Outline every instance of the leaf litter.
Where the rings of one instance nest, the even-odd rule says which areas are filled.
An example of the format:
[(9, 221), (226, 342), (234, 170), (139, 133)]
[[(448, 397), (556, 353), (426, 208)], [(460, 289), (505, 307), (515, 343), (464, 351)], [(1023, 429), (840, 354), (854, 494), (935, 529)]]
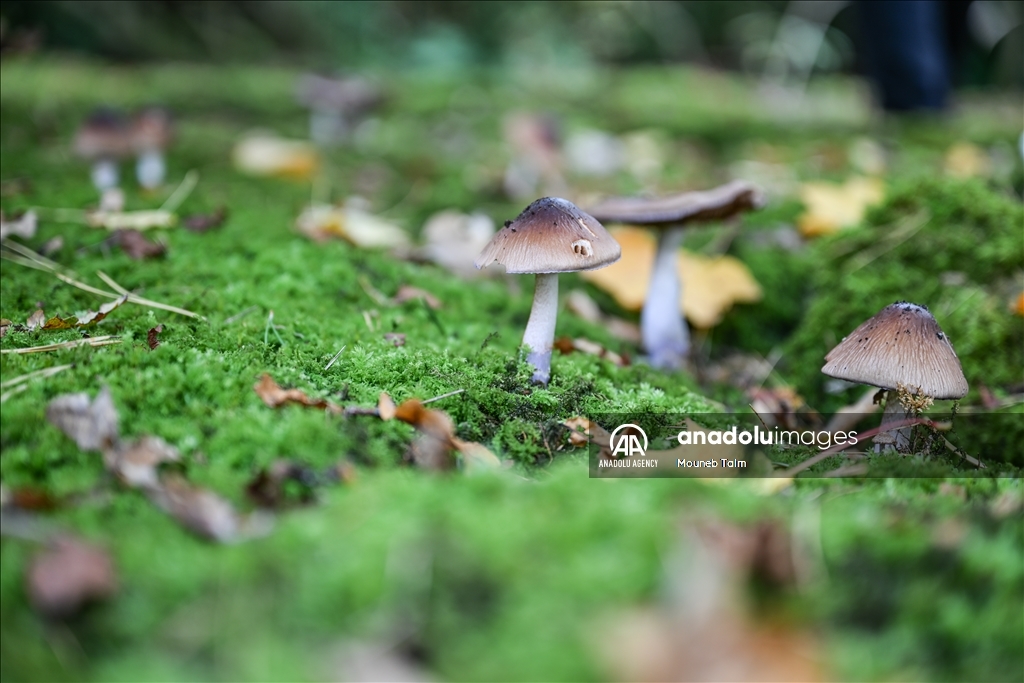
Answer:
[(118, 591), (118, 580), (112, 559), (106, 550), (73, 536), (63, 535), (53, 539), (41, 550), (32, 557), (25, 575), (26, 591), (33, 606), (38, 612), (52, 618), (66, 617), (78, 611), (88, 603), (112, 597)]
[(159, 472), (162, 464), (180, 462), (180, 455), (176, 449), (161, 438), (148, 435), (126, 442), (120, 439), (118, 416), (109, 387), (104, 386), (92, 400), (86, 392), (58, 396), (47, 406), (47, 419), (76, 443), (82, 451), (101, 451), (106, 470), (117, 477), (127, 487), (143, 491), (152, 502), (186, 528), (204, 538), (221, 542), (233, 542), (268, 533), (270, 520), (258, 514), (243, 515), (237, 512), (231, 503), (209, 490), (193, 485), (179, 474)]

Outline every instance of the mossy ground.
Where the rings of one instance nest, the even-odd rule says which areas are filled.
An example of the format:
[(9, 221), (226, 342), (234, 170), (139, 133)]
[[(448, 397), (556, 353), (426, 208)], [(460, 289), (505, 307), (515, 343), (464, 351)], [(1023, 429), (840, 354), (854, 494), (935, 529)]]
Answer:
[[(621, 607), (657, 600), (679, 519), (696, 510), (739, 521), (819, 515), (828, 580), (786, 600), (807, 624), (823, 628), (830, 665), (839, 679), (1021, 680), (1024, 523), (1020, 509), (1003, 518), (994, 501), (1021, 496), (1019, 477), (955, 479), (954, 496), (933, 477), (802, 481), (778, 497), (758, 495), (754, 489), (665, 480), (602, 482), (587, 478), (585, 457), (562, 448), (555, 424), (573, 415), (630, 412), (707, 412), (728, 390), (699, 387), (690, 375), (658, 373), (641, 364), (620, 368), (582, 353), (555, 357), (550, 388), (533, 388), (516, 352), (530, 306), (530, 284), (513, 294), (505, 281), (461, 282), (443, 270), (338, 243), (316, 244), (293, 232), (292, 222), (311, 195), (308, 183), (240, 177), (229, 165), (230, 148), (239, 133), (255, 125), (302, 137), (307, 119), (291, 102), (293, 72), (176, 66), (117, 69), (86, 64), (5, 62), (0, 81), (0, 177), (30, 179), (31, 192), (3, 198), (5, 212), (34, 206), (79, 208), (96, 201), (85, 168), (68, 156), (68, 140), (81, 117), (99, 103), (131, 107), (159, 100), (177, 111), (181, 136), (169, 161), (171, 179), (198, 168), (202, 178), (181, 212), (230, 208), (225, 227), (205, 234), (170, 229), (166, 258), (141, 262), (102, 248), (100, 231), (44, 221), (32, 246), (62, 234), (65, 245), (51, 256), (92, 283), (97, 269), (150, 298), (200, 311), (208, 323), (126, 304), (96, 328), (123, 337), (119, 346), (30, 355), (3, 355), (3, 379), (63, 362), (75, 368), (33, 385), (3, 404), (0, 473), (7, 488), (36, 487), (67, 502), (46, 520), (109, 547), (123, 579), (119, 596), (66, 623), (49, 623), (31, 612), (22, 585), (31, 543), (4, 538), (0, 566), (4, 679), (321, 679), (342, 639), (383, 637), (411, 627), (428, 668), (451, 680), (590, 679), (606, 675), (594, 653), (594, 622)], [(759, 111), (749, 83), (682, 70), (654, 69), (527, 81), (513, 74), (387, 76), (391, 99), (367, 134), (329, 157), (335, 199), (358, 193), (413, 234), (439, 208), (483, 209), (500, 222), (523, 208), (501, 194), (500, 115), (509, 108), (546, 109), (562, 116), (568, 128), (659, 129), (677, 152), (655, 183), (662, 188), (708, 185), (724, 177), (724, 168), (768, 140), (798, 178), (843, 177), (850, 168), (820, 161), (867, 129), (865, 121), (835, 107), (793, 124)], [(713, 338), (716, 347), (761, 351), (788, 344), (780, 370), (805, 396), (822, 398), (818, 374), (826, 330), (837, 338), (892, 299), (918, 297), (944, 311), (971, 382), (978, 375), (1004, 396), (1021, 377), (1021, 323), (1006, 314), (1001, 283), (1021, 276), (1021, 205), (999, 181), (931, 181), (946, 146), (968, 132), (979, 144), (1010, 140), (1020, 131), (981, 106), (966, 109), (958, 120), (888, 133), (899, 152), (890, 168), (891, 200), (857, 230), (797, 253), (738, 237), (730, 250), (746, 260), (767, 289), (764, 303), (737, 308)], [(356, 484), (322, 488), (316, 505), (282, 513), (270, 537), (233, 546), (212, 546), (187, 534), (138, 495), (107, 479), (98, 456), (80, 451), (44, 420), (46, 402), (60, 394), (110, 385), (125, 435), (157, 434), (182, 449), (187, 476), (246, 507), (244, 486), (262, 466), (284, 456), (321, 469), (346, 458), (359, 464)], [(438, 405), (452, 416), (460, 437), (485, 443), (522, 475), (434, 476), (399, 465), (413, 432), (406, 424), (356, 418), (342, 420), (299, 408), (269, 410), (251, 388), (264, 371), (283, 383), (348, 404), (373, 405), (382, 390), (399, 400), (466, 390)], [(3, 262), (1, 315), (19, 323), (41, 304), (50, 315), (95, 308), (101, 301), (44, 273)], [(931, 213), (931, 250), (897, 247), (855, 277), (843, 276), (840, 256), (923, 204)], [(431, 291), (445, 306), (433, 313), (417, 302), (381, 307), (360, 281), (390, 296), (404, 283)], [(747, 220), (750, 234), (787, 224), (800, 209), (789, 200)], [(558, 332), (622, 347), (600, 327), (563, 314)], [(75, 338), (77, 332), (11, 333), (3, 339), (3, 349)], [(626, 173), (607, 179), (577, 179), (593, 191), (636, 191), (638, 182)], [(963, 288), (936, 285), (924, 274), (936, 269), (967, 272)], [(128, 208), (156, 207), (165, 196), (143, 197), (128, 184)], [(967, 529), (954, 547), (936, 538), (945, 522)], [(149, 350), (145, 333), (163, 323), (160, 347)], [(382, 338), (390, 330), (406, 334), (406, 346), (397, 349)], [(284, 343), (264, 334), (271, 309)], [(849, 96), (840, 84), (822, 89), (821, 99)], [(342, 345), (346, 349), (329, 371), (323, 368)], [(925, 473), (957, 473), (942, 463)], [(362, 312), (377, 311), (371, 331)], [(568, 275), (563, 291), (583, 283)]]

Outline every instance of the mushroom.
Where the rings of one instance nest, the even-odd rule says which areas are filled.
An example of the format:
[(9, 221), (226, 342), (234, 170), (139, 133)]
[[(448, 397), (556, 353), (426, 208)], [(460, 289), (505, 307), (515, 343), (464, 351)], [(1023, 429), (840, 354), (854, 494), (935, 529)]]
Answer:
[(378, 105), (383, 100), (379, 88), (365, 79), (357, 77), (335, 79), (313, 74), (306, 74), (299, 83), (296, 95), (298, 102), (311, 109), (310, 126), (310, 139), (318, 145), (327, 146), (346, 135), (359, 117)]
[(163, 107), (149, 106), (136, 113), (132, 126), (132, 147), (137, 156), (136, 177), (142, 187), (149, 190), (155, 189), (163, 183), (166, 173), (166, 166), (163, 153), (172, 141), (173, 131), (170, 112)]
[(666, 369), (680, 368), (689, 352), (689, 333), (680, 311), (682, 284), (676, 268), (676, 255), (681, 242), (684, 224), (725, 218), (746, 210), (760, 208), (764, 203), (763, 193), (753, 184), (743, 181), (735, 181), (707, 191), (690, 192), (654, 199), (633, 197), (608, 199), (589, 209), (590, 214), (601, 221), (642, 225), (658, 231), (659, 242), (646, 299), (641, 314), (641, 329), (643, 345), (649, 355), (651, 366)]
[(94, 185), (101, 193), (117, 187), (119, 183), (118, 161), (131, 154), (131, 137), (128, 124), (124, 116), (119, 111), (103, 108), (93, 112), (78, 129), (73, 144), (73, 150), (76, 155), (92, 163), (91, 178)]
[(535, 294), (530, 316), (523, 338), (523, 344), (529, 349), (527, 359), (535, 369), (532, 380), (546, 386), (550, 376), (550, 364), (557, 313), (558, 287), (558, 273), (602, 268), (621, 258), (621, 248), (598, 221), (565, 199), (547, 197), (534, 201), (513, 221), (508, 221), (487, 245), (475, 261), (478, 270), (494, 262), (504, 265), (507, 273), (517, 274), (536, 273)]
[[(825, 356), (824, 374), (835, 378), (872, 385), (884, 390), (886, 403), (881, 425), (902, 422), (929, 405), (932, 399), (958, 399), (966, 395), (968, 388), (960, 363), (950, 342), (927, 307), (903, 301), (899, 301), (884, 308), (877, 314), (860, 325)], [(908, 452), (910, 445), (910, 427), (882, 431), (876, 439), (876, 451), (880, 451), (882, 444), (893, 444), (898, 452)]]

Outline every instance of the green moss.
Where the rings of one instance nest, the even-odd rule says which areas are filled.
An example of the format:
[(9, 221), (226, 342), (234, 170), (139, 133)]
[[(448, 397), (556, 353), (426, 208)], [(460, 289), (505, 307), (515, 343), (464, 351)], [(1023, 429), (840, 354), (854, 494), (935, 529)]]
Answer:
[(815, 256), (824, 264), (817, 271), (806, 316), (787, 346), (786, 370), (814, 404), (823, 407), (849, 402), (859, 389), (851, 389), (829, 399), (823, 392), (825, 377), (819, 373), (825, 354), (858, 325), (892, 302), (904, 300), (928, 306), (955, 347), (973, 393), (981, 386), (1007, 388), (1019, 384), (1024, 363), (1024, 319), (1011, 314), (1008, 303), (1024, 264), (1024, 210), (1019, 201), (976, 180), (964, 181), (926, 178), (895, 183), (884, 205), (871, 212), (862, 226), (844, 231), (815, 245)]

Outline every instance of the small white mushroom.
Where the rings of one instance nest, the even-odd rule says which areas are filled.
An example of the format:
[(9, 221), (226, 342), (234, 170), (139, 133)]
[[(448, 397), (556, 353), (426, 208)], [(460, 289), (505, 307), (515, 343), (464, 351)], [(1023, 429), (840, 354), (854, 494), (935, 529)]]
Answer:
[(368, 80), (355, 76), (335, 79), (315, 74), (307, 74), (299, 82), (296, 94), (298, 102), (310, 109), (310, 140), (321, 146), (329, 146), (346, 137), (362, 115), (380, 104), (383, 98), (379, 88)]
[(534, 301), (522, 342), (529, 349), (527, 359), (534, 368), (533, 382), (546, 385), (550, 377), (550, 365), (558, 305), (558, 273), (595, 269), (609, 265), (621, 258), (621, 248), (597, 220), (566, 200), (558, 198), (542, 198), (532, 203), (513, 221), (508, 222), (483, 250), (474, 263), (478, 269), (495, 262), (504, 265), (508, 273), (536, 273)]
[(173, 131), (170, 113), (165, 108), (153, 106), (142, 109), (135, 116), (132, 128), (132, 146), (137, 156), (136, 177), (142, 187), (149, 190), (155, 189), (163, 184), (166, 174), (165, 151), (172, 141)]
[[(927, 307), (899, 300), (860, 325), (827, 354), (822, 372), (830, 377), (867, 384), (886, 390), (886, 403), (881, 426), (903, 421), (914, 416), (914, 411), (903, 405), (898, 395), (901, 389), (910, 395), (935, 399), (958, 399), (967, 394), (968, 386), (959, 361), (950, 342)], [(883, 443), (892, 443), (898, 452), (909, 452), (911, 428), (904, 427), (883, 432), (876, 440), (876, 452)]]

